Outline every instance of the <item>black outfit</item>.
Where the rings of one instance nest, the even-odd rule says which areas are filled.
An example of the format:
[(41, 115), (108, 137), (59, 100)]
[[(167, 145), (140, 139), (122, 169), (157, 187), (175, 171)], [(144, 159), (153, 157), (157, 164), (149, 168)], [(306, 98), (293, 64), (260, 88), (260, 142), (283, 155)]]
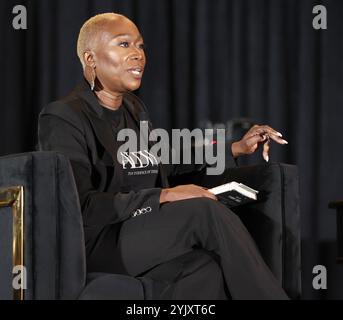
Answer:
[[(39, 120), (39, 145), (41, 150), (53, 150), (63, 152), (70, 160), (79, 194), (84, 224), (88, 272), (106, 272), (121, 273), (137, 276), (157, 265), (200, 247), (205, 249), (217, 256), (227, 285), (233, 298), (240, 299), (286, 299), (287, 297), (261, 257), (252, 239), (238, 217), (221, 203), (205, 198), (185, 200), (160, 205), (159, 200), (161, 189), (168, 186), (168, 176), (191, 170), (202, 170), (204, 165), (162, 165), (151, 161), (142, 168), (136, 168), (127, 161), (118, 162), (117, 155), (119, 145), (115, 137), (120, 128), (130, 128), (137, 131), (141, 114), (146, 112), (144, 105), (136, 96), (130, 93), (125, 94), (121, 108), (117, 111), (110, 111), (100, 105), (85, 80), (80, 86), (63, 99), (50, 104), (42, 110)], [(229, 157), (228, 161), (234, 166), (234, 160)]]

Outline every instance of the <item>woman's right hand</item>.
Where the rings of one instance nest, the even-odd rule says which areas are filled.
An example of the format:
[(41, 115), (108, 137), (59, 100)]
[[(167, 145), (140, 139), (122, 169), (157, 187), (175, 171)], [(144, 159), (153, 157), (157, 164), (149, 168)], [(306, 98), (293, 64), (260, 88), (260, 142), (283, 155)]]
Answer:
[(160, 203), (170, 202), (188, 199), (194, 198), (205, 197), (210, 198), (214, 200), (217, 200), (216, 196), (212, 193), (207, 190), (206, 188), (191, 184), (189, 185), (182, 185), (175, 187), (172, 188), (162, 189), (160, 197)]

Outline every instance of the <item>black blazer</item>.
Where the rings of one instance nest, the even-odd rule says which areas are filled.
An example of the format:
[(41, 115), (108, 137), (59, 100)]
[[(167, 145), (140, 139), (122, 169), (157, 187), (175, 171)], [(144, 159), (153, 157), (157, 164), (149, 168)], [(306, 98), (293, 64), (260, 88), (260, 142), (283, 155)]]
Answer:
[[(79, 195), (85, 231), (86, 243), (89, 235), (95, 236), (105, 226), (123, 221), (131, 217), (136, 210), (150, 206), (153, 212), (157, 212), (160, 206), (159, 201), (161, 188), (168, 186), (168, 176), (177, 174), (186, 170), (180, 166), (159, 165), (159, 187), (143, 190), (136, 192), (129, 190), (123, 193), (118, 182), (118, 177), (113, 166), (116, 156), (114, 149), (115, 142), (111, 126), (105, 118), (103, 108), (98, 102), (85, 79), (79, 86), (63, 99), (50, 103), (41, 112), (39, 116), (38, 137), (39, 149), (46, 151), (57, 151), (66, 155), (70, 161)], [(124, 94), (123, 105), (138, 123), (141, 112), (146, 112), (145, 106), (139, 98), (131, 93)], [(188, 170), (201, 170), (204, 166), (188, 166)], [(235, 165), (233, 160), (229, 158), (229, 163)]]

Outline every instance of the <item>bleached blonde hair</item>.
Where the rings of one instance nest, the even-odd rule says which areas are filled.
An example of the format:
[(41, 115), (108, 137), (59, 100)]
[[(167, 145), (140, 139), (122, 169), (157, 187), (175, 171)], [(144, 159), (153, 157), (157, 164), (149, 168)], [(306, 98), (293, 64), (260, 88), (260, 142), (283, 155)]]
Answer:
[(123, 15), (111, 12), (112, 13), (105, 13), (96, 15), (92, 17), (85, 22), (81, 28), (78, 36), (77, 47), (77, 54), (79, 58), (82, 65), (83, 69), (85, 69), (85, 62), (83, 56), (85, 52), (93, 49), (95, 44), (94, 43), (96, 37), (101, 30), (102, 32), (104, 26), (110, 21), (112, 21), (120, 17), (128, 19)]

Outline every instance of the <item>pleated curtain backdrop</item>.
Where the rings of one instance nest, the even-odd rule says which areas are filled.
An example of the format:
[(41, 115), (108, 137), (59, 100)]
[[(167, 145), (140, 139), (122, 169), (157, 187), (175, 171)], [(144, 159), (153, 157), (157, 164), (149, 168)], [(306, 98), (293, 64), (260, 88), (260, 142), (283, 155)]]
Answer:
[[(126, 15), (138, 25), (145, 40), (148, 63), (139, 95), (146, 103), (155, 126), (166, 128), (195, 128), (205, 120), (224, 123), (233, 118), (249, 118), (261, 124), (266, 123), (282, 132), (290, 145), (282, 147), (272, 144), (270, 160), (295, 164), (299, 166), (303, 251), (303, 282), (304, 298), (343, 298), (343, 266), (335, 264), (335, 215), (327, 207), (328, 201), (343, 199), (342, 133), (343, 107), (343, 1), (337, 0), (103, 0), (34, 0), (22, 1), (2, 0), (0, 4), (0, 89), (1, 95), (0, 114), (0, 155), (35, 150), (38, 114), (44, 105), (68, 93), (82, 78), (81, 68), (76, 53), (76, 41), (80, 27), (86, 19), (98, 13), (113, 11)], [(328, 290), (317, 291), (312, 288), (313, 267), (320, 263), (328, 268)], [(13, 7), (18, 4), (26, 5), (28, 14), (28, 30), (14, 30), (12, 26)], [(319, 4), (325, 5), (328, 13), (328, 30), (316, 30), (312, 27), (313, 7)]]

